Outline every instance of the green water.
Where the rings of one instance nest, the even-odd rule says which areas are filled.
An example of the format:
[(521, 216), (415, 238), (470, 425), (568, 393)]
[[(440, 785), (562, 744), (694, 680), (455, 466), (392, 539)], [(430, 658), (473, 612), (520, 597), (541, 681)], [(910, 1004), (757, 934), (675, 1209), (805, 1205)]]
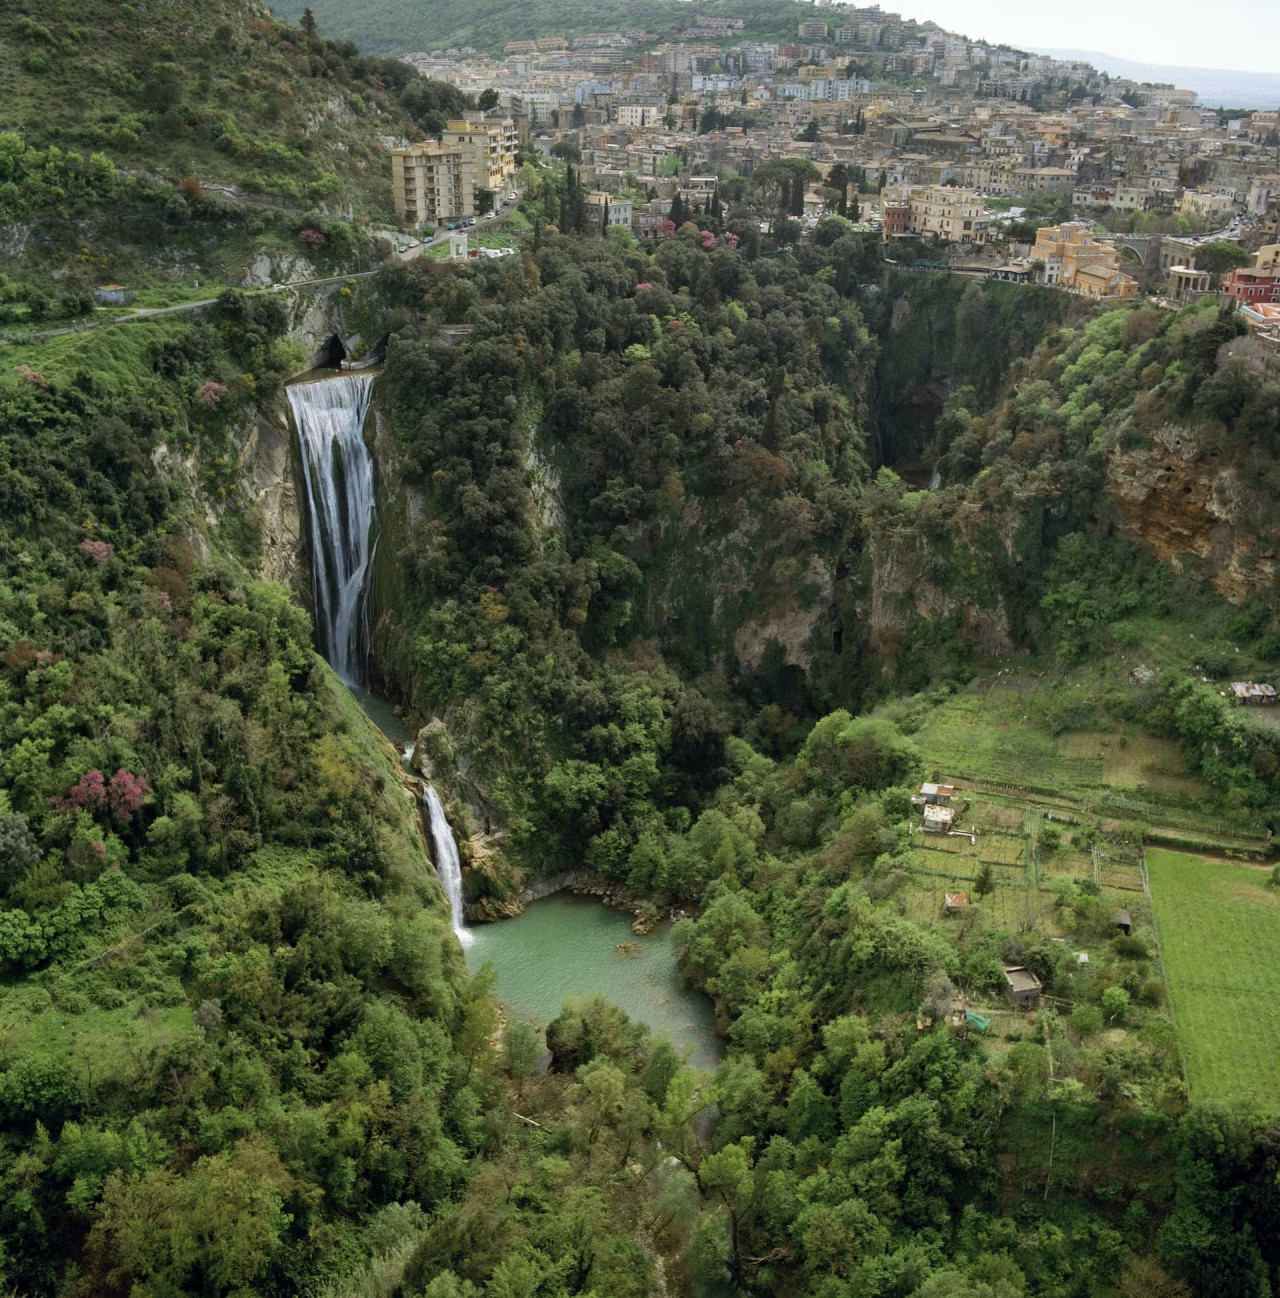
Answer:
[[(712, 1002), (701, 993), (681, 987), (670, 937), (672, 925), (664, 922), (645, 938), (632, 934), (630, 916), (571, 894), (560, 894), (534, 903), (518, 918), (471, 928), (476, 940), (466, 953), (468, 964), (475, 971), (488, 961), (498, 973), (498, 995), (519, 1014), (544, 1025), (559, 1014), (565, 996), (601, 994), (655, 1031), (666, 1034), (693, 1066), (713, 1071), (722, 1053), (713, 1031)], [(400, 749), (415, 737), (390, 704), (361, 688), (351, 689), (358, 702), (387, 738)], [(635, 953), (625, 954), (617, 949), (624, 942), (632, 943)]]
[[(519, 918), (474, 927), (475, 943), (467, 952), (468, 964), (474, 971), (489, 961), (498, 973), (498, 996), (520, 1014), (544, 1025), (559, 1014), (565, 996), (600, 994), (669, 1039), (694, 1066), (710, 1071), (717, 1066), (719, 1054), (710, 1000), (699, 992), (680, 987), (669, 922), (642, 938), (632, 934), (630, 917), (591, 900), (560, 894), (535, 902)], [(624, 954), (616, 948), (625, 941), (635, 945), (635, 954)]]

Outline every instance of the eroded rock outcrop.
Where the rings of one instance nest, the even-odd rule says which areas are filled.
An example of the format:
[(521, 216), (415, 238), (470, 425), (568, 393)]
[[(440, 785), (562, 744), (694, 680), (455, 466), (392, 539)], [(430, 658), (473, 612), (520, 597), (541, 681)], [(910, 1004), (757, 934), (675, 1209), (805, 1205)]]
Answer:
[(1243, 600), (1253, 591), (1274, 586), (1280, 537), (1264, 487), (1241, 464), (1214, 448), (1204, 434), (1181, 424), (1157, 429), (1148, 446), (1114, 452), (1107, 466), (1107, 494), (1121, 514), (1125, 533), (1181, 572), (1189, 560), (1199, 561), (1206, 576), (1219, 592), (1234, 600)]

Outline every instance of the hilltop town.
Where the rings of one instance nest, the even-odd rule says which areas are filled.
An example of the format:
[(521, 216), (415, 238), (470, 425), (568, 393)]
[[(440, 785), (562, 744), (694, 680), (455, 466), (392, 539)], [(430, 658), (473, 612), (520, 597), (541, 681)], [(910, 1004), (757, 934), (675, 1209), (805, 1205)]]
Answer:
[(753, 40), (746, 19), (692, 14), (679, 42), (660, 42), (642, 29), (508, 42), (500, 59), (467, 46), (401, 56), (428, 77), (489, 100), (489, 124), (481, 154), (459, 153), (468, 123), (454, 123), (441, 143), (414, 146), (428, 180), (415, 191), (397, 172), (396, 210), (417, 227), (460, 223), (516, 194), (519, 153), (569, 160), (579, 167), (592, 231), (622, 225), (639, 238), (659, 238), (686, 217), (728, 209), (748, 177), (770, 162), (800, 159), (804, 193), (784, 196), (796, 239), (831, 212), (883, 233), (889, 260), (1013, 280), (1038, 280), (1091, 297), (1120, 301), (1147, 291), (1180, 303), (1209, 292), (1229, 293), (1264, 334), (1280, 329), (1280, 286), (1275, 248), (1280, 211), (1280, 114), (1200, 107), (1195, 91), (1114, 79), (1092, 67), (973, 40), (875, 8), (818, 6), (789, 42)]

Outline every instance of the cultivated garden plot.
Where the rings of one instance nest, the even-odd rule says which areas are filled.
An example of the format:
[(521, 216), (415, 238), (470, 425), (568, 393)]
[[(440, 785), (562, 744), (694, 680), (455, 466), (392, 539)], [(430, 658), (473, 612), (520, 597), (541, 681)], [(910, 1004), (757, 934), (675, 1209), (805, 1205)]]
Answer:
[(1155, 913), (1193, 1098), (1242, 1102), (1270, 1109), (1280, 1105), (1280, 908), (1280, 895), (1270, 887), (1268, 872), (1247, 866), (1207, 861), (1190, 854), (1151, 848), (1146, 855)]

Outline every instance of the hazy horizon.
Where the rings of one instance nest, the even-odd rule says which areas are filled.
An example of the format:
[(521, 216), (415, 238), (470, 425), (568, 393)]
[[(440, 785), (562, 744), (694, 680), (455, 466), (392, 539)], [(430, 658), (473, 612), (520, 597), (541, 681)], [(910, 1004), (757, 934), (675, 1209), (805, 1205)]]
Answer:
[(1012, 6), (1002, 0), (907, 0), (884, 7), (900, 10), (904, 17), (934, 21), (943, 27), (974, 38), (1026, 48), (1092, 48), (1103, 45), (1105, 54), (1135, 62), (1168, 65), (1207, 71), (1275, 74), (1278, 70), (1274, 52), (1280, 48), (1280, 5), (1260, 6), (1253, 0), (1222, 0), (1213, 7), (1213, 23), (1207, 23), (1204, 7), (1185, 0), (1136, 0), (1122, 7), (1106, 0), (1080, 0), (1073, 9), (1074, 24), (1063, 24), (1061, 10)]

